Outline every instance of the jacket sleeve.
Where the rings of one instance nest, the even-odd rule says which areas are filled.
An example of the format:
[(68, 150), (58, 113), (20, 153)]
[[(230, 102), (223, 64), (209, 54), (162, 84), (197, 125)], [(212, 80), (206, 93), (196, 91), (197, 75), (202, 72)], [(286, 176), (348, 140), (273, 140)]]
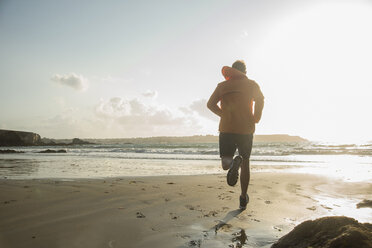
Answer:
[(218, 105), (218, 103), (221, 99), (220, 91), (219, 89), (219, 85), (218, 85), (210, 97), (207, 103), (207, 106), (212, 112), (221, 117), (222, 113), (222, 111)]
[(254, 112), (254, 119), (257, 124), (260, 120), (262, 115), (262, 111), (264, 106), (264, 97), (261, 90), (260, 89), (260, 88), (257, 83), (256, 86), (254, 90), (254, 94), (253, 99), (255, 103)]

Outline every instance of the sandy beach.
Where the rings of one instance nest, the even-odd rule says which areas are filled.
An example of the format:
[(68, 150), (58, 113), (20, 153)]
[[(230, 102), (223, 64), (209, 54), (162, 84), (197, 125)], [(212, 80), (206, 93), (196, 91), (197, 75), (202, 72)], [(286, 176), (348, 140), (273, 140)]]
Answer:
[(324, 216), (344, 215), (364, 220), (367, 209), (357, 209), (355, 204), (371, 196), (372, 184), (368, 183), (347, 182), (314, 175), (285, 173), (262, 173), (253, 173), (249, 189), (250, 201), (246, 210), (242, 212), (238, 210), (239, 184), (234, 187), (227, 187), (224, 174), (213, 175), (119, 178), (92, 180), (84, 179), (71, 181), (51, 180), (0, 180), (0, 247), (9, 247), (133, 247), (239, 247), (240, 243), (248, 247), (269, 247), (277, 240), (303, 221)]

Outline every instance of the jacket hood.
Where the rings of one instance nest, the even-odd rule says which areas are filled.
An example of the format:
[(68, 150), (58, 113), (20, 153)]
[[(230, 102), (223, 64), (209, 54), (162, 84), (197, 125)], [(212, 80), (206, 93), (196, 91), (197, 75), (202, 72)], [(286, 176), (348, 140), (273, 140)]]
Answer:
[(222, 74), (226, 80), (229, 80), (235, 78), (247, 77), (246, 74), (234, 68), (228, 66), (224, 66), (222, 69)]

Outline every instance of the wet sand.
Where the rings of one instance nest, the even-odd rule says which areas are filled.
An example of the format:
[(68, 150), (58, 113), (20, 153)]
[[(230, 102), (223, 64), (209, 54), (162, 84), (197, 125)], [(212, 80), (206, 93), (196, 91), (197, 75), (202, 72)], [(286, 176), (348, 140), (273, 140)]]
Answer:
[[(241, 245), (249, 247), (268, 247), (303, 221), (320, 217), (343, 214), (362, 218), (370, 208), (357, 208), (356, 204), (370, 197), (372, 190), (372, 184), (346, 182), (313, 175), (262, 172), (253, 174), (249, 189), (250, 201), (246, 210), (242, 212), (238, 209), (238, 201), (240, 190), (239, 182), (235, 187), (227, 187), (225, 175), (177, 176), (128, 178), (118, 178), (95, 180), (56, 181), (52, 180), (0, 180), (0, 247), (124, 247), (230, 247), (237, 247)], [(348, 205), (345, 209), (340, 201)]]

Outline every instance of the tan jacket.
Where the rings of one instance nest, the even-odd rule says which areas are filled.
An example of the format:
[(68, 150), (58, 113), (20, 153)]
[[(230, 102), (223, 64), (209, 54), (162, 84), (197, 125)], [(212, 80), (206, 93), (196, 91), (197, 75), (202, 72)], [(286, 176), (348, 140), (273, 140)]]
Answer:
[[(262, 111), (264, 104), (264, 97), (259, 86), (255, 81), (248, 79), (245, 74), (233, 68), (226, 66), (222, 68), (222, 73), (226, 80), (226, 81), (219, 83), (209, 100), (208, 105), (220, 103), (221, 113), (220, 117), (219, 131), (225, 133), (248, 134), (254, 133), (255, 129), (255, 123), (258, 123), (261, 117)], [(253, 109), (253, 104), (254, 106), (254, 112)]]

